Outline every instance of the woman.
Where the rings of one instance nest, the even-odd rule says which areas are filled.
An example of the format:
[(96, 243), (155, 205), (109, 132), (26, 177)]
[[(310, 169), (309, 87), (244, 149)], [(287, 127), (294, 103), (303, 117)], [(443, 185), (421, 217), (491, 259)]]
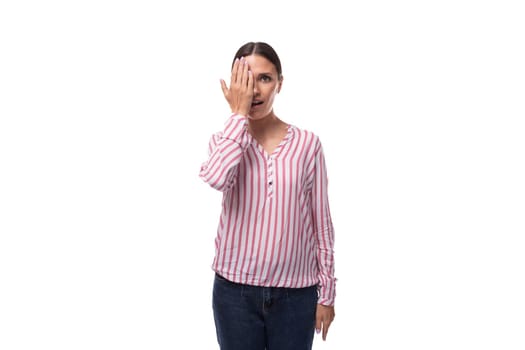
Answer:
[(327, 195), (327, 176), (322, 147), (318, 137), (311, 132), (300, 129), (281, 120), (273, 110), (274, 97), (281, 91), (283, 79), (279, 57), (270, 45), (260, 42), (242, 45), (235, 55), (229, 88), (221, 79), (222, 91), (233, 112), (227, 120), (223, 131), (212, 135), (209, 146), (209, 159), (201, 166), (200, 177), (213, 188), (223, 192), (222, 211), (216, 239), (216, 253), (212, 267), (216, 273), (213, 290), (213, 308), (218, 341), (222, 350), (288, 349), (293, 350), (311, 349), (314, 332), (321, 333), (324, 341), (334, 315), (335, 285), (333, 247), (334, 236)]

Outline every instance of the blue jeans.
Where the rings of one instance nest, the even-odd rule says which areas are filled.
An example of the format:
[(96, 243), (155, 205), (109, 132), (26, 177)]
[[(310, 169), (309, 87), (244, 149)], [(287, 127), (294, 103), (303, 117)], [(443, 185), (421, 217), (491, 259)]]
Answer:
[(216, 274), (213, 289), (213, 309), (218, 342), (222, 350), (311, 350), (315, 327), (315, 314), (318, 297), (317, 286), (302, 288), (286, 288), (260, 287), (233, 283)]

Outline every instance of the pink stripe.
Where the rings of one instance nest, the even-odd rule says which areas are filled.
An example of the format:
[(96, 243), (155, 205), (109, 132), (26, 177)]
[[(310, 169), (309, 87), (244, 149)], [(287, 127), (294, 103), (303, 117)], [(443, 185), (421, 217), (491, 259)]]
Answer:
[(202, 165), (200, 175), (203, 180), (218, 190), (223, 191), (222, 211), (215, 244), (216, 254), (212, 266), (215, 271), (234, 282), (279, 287), (304, 287), (318, 283), (322, 284), (319, 302), (333, 304), (335, 296), (335, 286), (333, 250), (333, 231), (327, 195), (326, 167), (319, 139), (313, 133), (290, 127), (287, 135), (273, 153), (273, 191), (270, 192), (268, 171), (271, 160), (261, 146), (247, 132), (244, 119), (231, 116), (223, 132), (213, 135), (209, 144), (209, 160)]
[[(249, 207), (247, 218), (248, 221), (251, 222), (255, 221), (252, 216), (258, 211), (256, 210), (252, 212), (253, 204), (256, 197), (258, 204), (258, 198), (254, 194), (254, 180), (253, 172), (250, 172), (250, 176), (249, 181), (245, 181), (246, 192), (250, 194), (247, 198), (247, 203)], [(247, 259), (247, 257), (252, 255), (253, 249), (253, 243), (252, 244), (252, 251), (248, 254), (249, 241), (253, 242), (253, 236), (254, 235), (250, 235), (246, 240), (245, 245), (244, 254), (237, 259), (242, 263), (240, 269), (235, 271), (240, 271), (241, 275), (244, 270), (245, 263)], [(255, 162), (251, 156), (250, 158), (250, 152), (247, 152), (245, 156), (247, 167), (247, 169), (254, 169)], [(242, 283), (247, 283), (246, 278), (248, 277), (242, 274), (237, 282)]]
[[(257, 239), (257, 251), (255, 255), (255, 269), (251, 279), (249, 283), (256, 284), (260, 279), (260, 272), (263, 266), (259, 265), (260, 253), (261, 248), (263, 239), (264, 228), (267, 222), (265, 215), (261, 215), (261, 222), (258, 229), (255, 230)], [(266, 179), (266, 163), (263, 155), (262, 154), (263, 166), (259, 169), (263, 175), (256, 180), (257, 184), (257, 189), (261, 192), (261, 188), (266, 189), (265, 183)], [(266, 200), (262, 207), (263, 213), (265, 213), (267, 207)], [(262, 192), (264, 193), (259, 193), (259, 195), (266, 196), (266, 191)]]

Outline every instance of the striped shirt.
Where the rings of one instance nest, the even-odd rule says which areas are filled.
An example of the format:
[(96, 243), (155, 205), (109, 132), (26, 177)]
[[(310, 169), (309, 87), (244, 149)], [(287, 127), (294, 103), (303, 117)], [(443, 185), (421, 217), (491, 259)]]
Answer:
[(200, 177), (213, 188), (223, 192), (222, 211), (215, 243), (215, 257), (211, 268), (220, 275), (233, 282), (259, 286), (298, 288), (319, 285), (319, 304), (333, 305), (335, 297), (334, 256), (333, 251), (334, 235), (327, 194), (327, 176), (324, 156), (319, 138), (311, 132), (289, 125), (286, 136), (270, 155), (247, 131), (247, 118), (237, 115), (233, 115), (226, 121), (224, 131), (212, 135), (209, 146), (209, 159), (201, 165)]

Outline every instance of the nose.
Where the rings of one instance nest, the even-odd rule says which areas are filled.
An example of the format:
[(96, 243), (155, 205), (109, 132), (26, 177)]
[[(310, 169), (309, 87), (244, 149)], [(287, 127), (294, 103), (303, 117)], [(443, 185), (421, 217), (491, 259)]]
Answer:
[(259, 89), (258, 84), (256, 81), (254, 84), (254, 95), (258, 95), (259, 93)]

